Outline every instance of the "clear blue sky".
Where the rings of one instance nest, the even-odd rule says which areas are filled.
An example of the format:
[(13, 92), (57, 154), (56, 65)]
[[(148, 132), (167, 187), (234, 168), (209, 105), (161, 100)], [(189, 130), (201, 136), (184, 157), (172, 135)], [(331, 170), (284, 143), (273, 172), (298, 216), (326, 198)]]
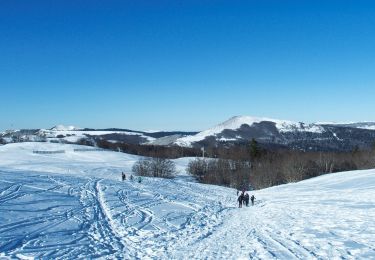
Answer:
[(73, 0), (56, 1), (2, 0), (0, 4), (0, 129), (51, 127), (56, 124), (69, 124), (85, 127), (120, 127), (141, 130), (153, 129), (174, 130), (202, 130), (235, 115), (263, 116), (307, 122), (322, 121), (375, 121), (375, 1), (318, 1), (266, 1), (236, 1), (188, 0), (113, 1)]

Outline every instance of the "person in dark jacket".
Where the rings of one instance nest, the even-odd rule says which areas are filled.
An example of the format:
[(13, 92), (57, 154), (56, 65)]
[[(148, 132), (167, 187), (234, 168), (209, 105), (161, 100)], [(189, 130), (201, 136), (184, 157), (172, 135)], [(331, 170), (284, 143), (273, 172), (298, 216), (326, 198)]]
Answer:
[(126, 180), (126, 174), (125, 176), (124, 172), (122, 172), (122, 181)]
[(255, 196), (253, 194), (251, 197), (252, 206), (254, 206)]
[(247, 192), (244, 197), (244, 199), (246, 207), (250, 206), (249, 205), (249, 195)]
[(244, 198), (244, 194), (242, 192), (241, 194), (238, 198), (239, 208), (242, 208), (242, 206)]

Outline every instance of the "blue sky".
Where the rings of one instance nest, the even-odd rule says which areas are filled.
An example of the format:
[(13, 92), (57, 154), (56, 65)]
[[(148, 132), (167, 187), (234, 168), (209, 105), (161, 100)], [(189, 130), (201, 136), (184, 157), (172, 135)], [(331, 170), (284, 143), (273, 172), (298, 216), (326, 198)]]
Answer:
[(1, 92), (0, 129), (19, 128), (47, 128), (59, 123), (84, 127), (119, 127), (141, 130), (202, 130), (235, 115), (262, 116), (308, 122), (321, 121), (375, 121), (375, 1), (235, 1), (210, 1), (206, 0), (176, 1), (92, 1), (52, 1), (0, 0), (0, 86)]

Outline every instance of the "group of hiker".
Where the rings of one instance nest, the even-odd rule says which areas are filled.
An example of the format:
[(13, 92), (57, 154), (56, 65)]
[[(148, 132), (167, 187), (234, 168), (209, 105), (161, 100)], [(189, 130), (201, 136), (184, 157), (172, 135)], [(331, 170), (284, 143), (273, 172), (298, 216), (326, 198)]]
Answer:
[[(124, 181), (126, 180), (126, 175), (123, 171), (121, 174), (121, 178), (123, 182)], [(129, 179), (131, 180), (129, 181), (133, 181), (134, 179), (133, 175), (131, 174)], [(139, 175), (138, 179), (138, 183), (141, 183), (142, 181), (142, 179)]]
[[(237, 200), (239, 204), (239, 208), (242, 208), (242, 205), (246, 205), (247, 208), (249, 206), (249, 202), (251, 199), (251, 203), (253, 207), (254, 206), (255, 198), (254, 194), (250, 197), (248, 193), (247, 193), (244, 188), (239, 196), (238, 195), (240, 192), (238, 189), (237, 192), (238, 199)], [(123, 182), (124, 181), (126, 180), (126, 175), (123, 171), (121, 174), (121, 178)], [(142, 179), (139, 175), (138, 179), (138, 183), (142, 183)], [(131, 174), (129, 179), (131, 180), (129, 181), (133, 181), (134, 179), (133, 175)]]
[[(248, 193), (243, 190), (242, 191), (238, 198), (239, 208), (242, 208), (243, 203), (244, 204), (248, 207), (249, 205), (249, 200), (251, 200), (252, 206), (254, 206), (255, 196), (253, 195), (250, 197)], [(237, 197), (240, 191), (237, 190)]]

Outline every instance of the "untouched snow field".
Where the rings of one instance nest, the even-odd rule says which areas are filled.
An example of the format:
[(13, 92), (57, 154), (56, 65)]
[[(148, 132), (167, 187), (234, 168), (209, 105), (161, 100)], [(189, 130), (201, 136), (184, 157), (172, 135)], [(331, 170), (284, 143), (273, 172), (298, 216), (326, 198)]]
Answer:
[[(0, 258), (25, 259), (39, 258), (48, 259), (98, 258), (149, 259), (375, 259), (375, 170), (346, 172), (327, 175), (298, 183), (279, 186), (251, 193), (257, 197), (256, 206), (237, 209), (235, 189), (195, 183), (183, 172), (189, 159), (175, 159), (180, 175), (174, 180), (143, 178), (141, 183), (127, 179), (124, 183), (120, 181), (121, 171), (125, 171), (129, 177), (131, 166), (139, 157), (120, 153), (103, 151), (76, 152), (72, 150), (81, 146), (41, 143), (23, 143), (0, 146)], [(34, 154), (32, 150), (66, 150), (60, 154)]]

